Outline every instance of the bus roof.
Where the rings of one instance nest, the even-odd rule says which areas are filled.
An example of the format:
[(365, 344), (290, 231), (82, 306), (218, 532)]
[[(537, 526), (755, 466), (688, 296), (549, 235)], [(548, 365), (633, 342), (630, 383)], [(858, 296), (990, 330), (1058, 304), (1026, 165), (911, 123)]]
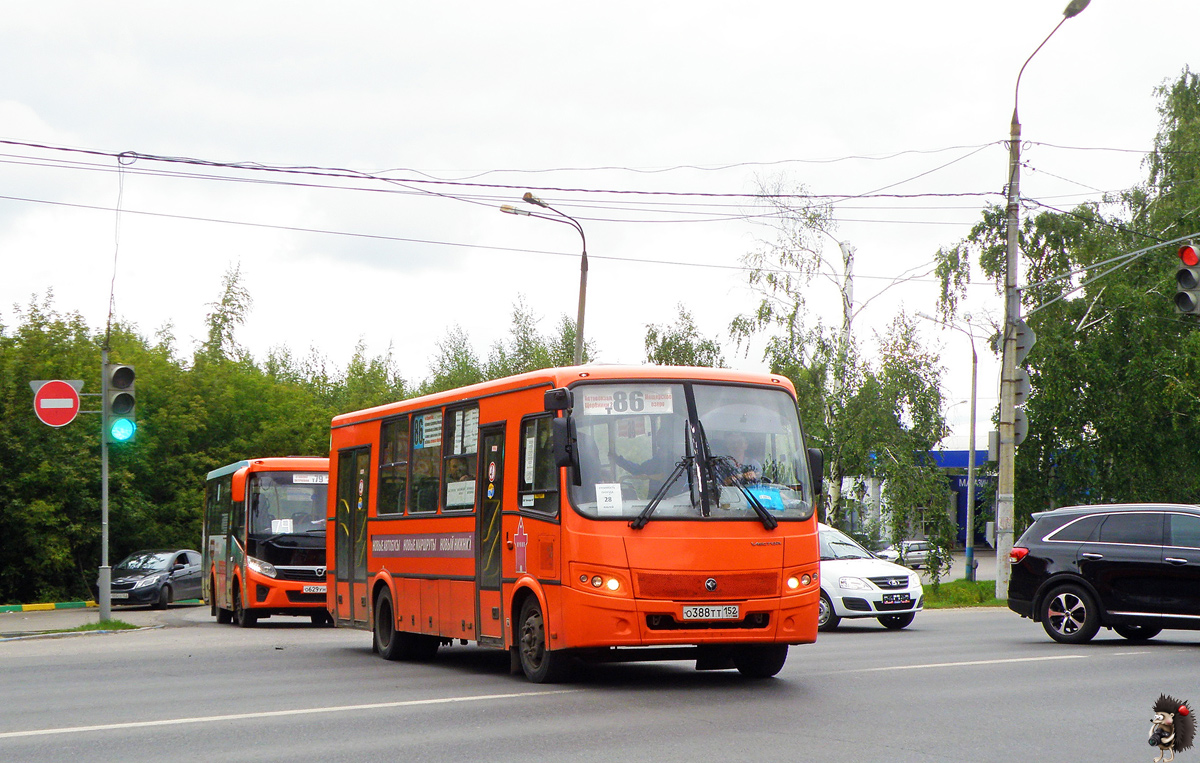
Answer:
[(332, 429), (388, 416), (400, 411), (436, 407), (461, 401), (525, 389), (566, 387), (581, 381), (623, 380), (659, 381), (706, 380), (735, 383), (766, 384), (778, 384), (795, 397), (794, 387), (789, 380), (781, 375), (703, 367), (637, 365), (588, 365), (544, 369), (517, 375), (338, 415), (332, 419)]
[(234, 473), (244, 468), (253, 467), (255, 471), (312, 471), (327, 472), (329, 459), (325, 457), (309, 457), (289, 456), (287, 457), (272, 457), (243, 460), (210, 471), (205, 478), (209, 480)]

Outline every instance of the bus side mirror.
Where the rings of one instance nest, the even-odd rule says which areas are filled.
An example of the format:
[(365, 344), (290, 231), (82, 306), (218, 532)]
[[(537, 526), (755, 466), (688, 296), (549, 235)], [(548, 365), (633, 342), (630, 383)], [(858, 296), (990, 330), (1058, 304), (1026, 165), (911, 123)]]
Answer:
[(578, 471), (579, 463), (576, 442), (574, 420), (568, 416), (551, 419), (551, 429), (553, 450), (556, 467), (571, 467)]
[(544, 411), (563, 411), (570, 410), (573, 404), (573, 397), (570, 389), (564, 388), (556, 388), (544, 392)]
[(823, 451), (817, 448), (808, 448), (807, 452), (810, 474), (814, 492), (814, 502), (823, 492), (823, 480), (824, 460)]

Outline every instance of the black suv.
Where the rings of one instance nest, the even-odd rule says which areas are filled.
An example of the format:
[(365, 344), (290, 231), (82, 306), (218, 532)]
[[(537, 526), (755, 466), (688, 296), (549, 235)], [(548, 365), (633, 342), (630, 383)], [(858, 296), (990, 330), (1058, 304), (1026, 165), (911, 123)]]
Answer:
[(1077, 644), (1089, 641), (1102, 625), (1131, 640), (1150, 639), (1164, 629), (1200, 629), (1200, 506), (1165, 504), (1111, 504), (1072, 507), (1034, 514), (1034, 521), (1012, 548), (1008, 605), (1014, 612), (1042, 623), (1049, 636), (1059, 642)]

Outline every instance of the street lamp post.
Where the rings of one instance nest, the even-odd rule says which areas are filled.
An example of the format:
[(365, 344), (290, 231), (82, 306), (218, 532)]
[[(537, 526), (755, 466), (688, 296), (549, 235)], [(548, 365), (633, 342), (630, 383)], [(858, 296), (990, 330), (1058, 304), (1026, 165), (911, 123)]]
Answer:
[(576, 330), (574, 353), (574, 365), (582, 365), (582, 360), (587, 279), (588, 267), (585, 233), (579, 222), (572, 217), (552, 207), (542, 200), (535, 196), (530, 192), (526, 192), (523, 196), (524, 201), (555, 213), (564, 219), (535, 214), (510, 205), (502, 205), (500, 209), (503, 213), (537, 217), (543, 219), (568, 224), (575, 228), (581, 236), (582, 244), (582, 249)]
[(996, 522), (996, 542), (997, 570), (995, 594), (997, 598), (1005, 599), (1010, 575), (1009, 556), (1013, 542), (1015, 480), (1016, 346), (1016, 330), (1020, 317), (1020, 298), (1017, 286), (1020, 211), (1019, 202), (1020, 151), (1021, 129), (1017, 108), (1020, 80), (1027, 65), (1066, 20), (1077, 15), (1086, 8), (1091, 0), (1071, 0), (1064, 12), (1064, 17), (1023, 64), (1019, 72), (1014, 90), (1014, 108), (1011, 123), (1009, 153), (1009, 177), (1007, 199), (1007, 241), (1005, 287), (1005, 314), (999, 418), (1000, 444), (998, 471)]
[[(966, 572), (966, 580), (975, 582), (974, 538), (975, 532), (975, 495), (976, 449), (977, 379), (978, 360), (974, 334), (970, 331), (949, 323), (944, 323), (946, 327), (959, 331), (967, 335), (971, 343), (972, 368), (970, 408), (968, 471), (966, 531), (964, 545)], [(923, 313), (918, 313), (919, 316), (935, 322), (937, 320)], [(968, 326), (972, 325), (968, 314), (967, 318)]]

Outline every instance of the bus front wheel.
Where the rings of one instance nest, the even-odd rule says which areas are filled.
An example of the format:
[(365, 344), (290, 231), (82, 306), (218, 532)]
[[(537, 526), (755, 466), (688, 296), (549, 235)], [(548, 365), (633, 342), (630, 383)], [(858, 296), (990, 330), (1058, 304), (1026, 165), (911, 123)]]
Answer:
[(373, 650), (386, 660), (428, 661), (434, 657), (440, 645), (440, 639), (435, 636), (397, 631), (391, 591), (385, 588), (376, 599), (373, 636)]
[(787, 644), (767, 644), (740, 647), (734, 651), (732, 656), (735, 668), (743, 675), (752, 678), (770, 678), (779, 673), (785, 663), (789, 648)]
[(517, 636), (519, 658), (522, 669), (528, 679), (535, 683), (553, 683), (561, 681), (567, 677), (569, 657), (563, 653), (547, 649), (545, 619), (536, 596), (529, 596), (522, 605)]
[(244, 605), (239, 586), (235, 585), (233, 591), (233, 600), (234, 610), (233, 615), (237, 625), (244, 628), (252, 627), (256, 625), (258, 617), (257, 613), (249, 611)]

